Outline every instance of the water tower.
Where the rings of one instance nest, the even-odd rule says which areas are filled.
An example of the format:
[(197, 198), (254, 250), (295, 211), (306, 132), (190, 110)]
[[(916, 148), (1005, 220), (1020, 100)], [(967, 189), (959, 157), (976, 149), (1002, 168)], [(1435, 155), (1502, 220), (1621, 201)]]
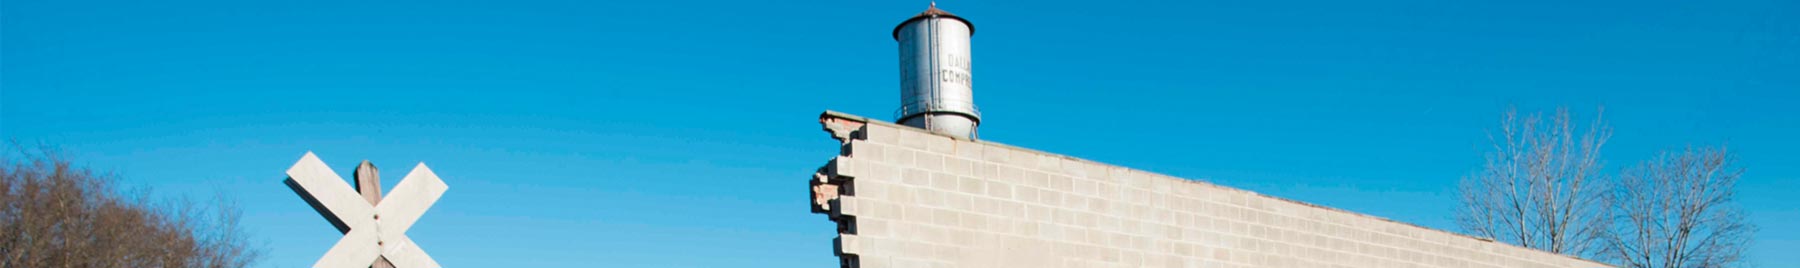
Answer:
[(934, 2), (927, 10), (900, 23), (893, 31), (893, 36), (899, 44), (901, 75), (901, 106), (896, 113), (900, 124), (926, 129), (931, 132), (973, 139), (977, 136), (977, 128), (980, 122), (980, 115), (973, 101), (970, 50), (970, 38), (973, 32), (973, 25), (967, 20), (937, 8)]

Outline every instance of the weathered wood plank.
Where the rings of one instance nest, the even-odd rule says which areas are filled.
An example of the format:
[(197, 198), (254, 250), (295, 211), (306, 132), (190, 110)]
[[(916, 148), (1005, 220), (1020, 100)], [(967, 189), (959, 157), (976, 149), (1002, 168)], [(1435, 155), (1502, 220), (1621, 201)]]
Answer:
[(349, 268), (364, 267), (380, 258), (381, 251), (377, 247), (378, 234), (373, 229), (353, 229), (347, 233), (323, 256), (312, 266), (316, 268)]
[(424, 164), (420, 163), (388, 193), (384, 203), (376, 208), (376, 213), (381, 216), (382, 240), (387, 241), (395, 241), (401, 238), (410, 228), (447, 190), (447, 185)]
[[(379, 173), (377, 168), (368, 160), (364, 160), (359, 164), (354, 173), (357, 191), (361, 194), (368, 203), (372, 205), (378, 205), (382, 198), (382, 194)], [(396, 268), (396, 266), (385, 257), (378, 257), (369, 267), (374, 268)], [(379, 243), (385, 243), (384, 240)]]
[(347, 227), (346, 232), (350, 229), (361, 228), (373, 228), (376, 222), (370, 217), (356, 215), (373, 215), (375, 211), (374, 207), (366, 203), (365, 199), (351, 190), (351, 186), (312, 153), (308, 152), (293, 166), (286, 172), (291, 182), (306, 193), (301, 197), (310, 199), (327, 210), (336, 219), (330, 219), (340, 221)]

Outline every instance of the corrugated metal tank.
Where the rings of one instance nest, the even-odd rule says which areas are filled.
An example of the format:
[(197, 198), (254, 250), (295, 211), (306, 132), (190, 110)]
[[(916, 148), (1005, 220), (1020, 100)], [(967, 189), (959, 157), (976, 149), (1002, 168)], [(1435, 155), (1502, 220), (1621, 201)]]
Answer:
[(975, 138), (980, 120), (980, 115), (973, 101), (970, 42), (974, 27), (967, 20), (936, 8), (935, 4), (926, 11), (903, 22), (894, 29), (894, 38), (899, 42), (901, 75), (901, 107), (896, 113), (900, 124), (922, 128), (932, 132), (961, 137)]

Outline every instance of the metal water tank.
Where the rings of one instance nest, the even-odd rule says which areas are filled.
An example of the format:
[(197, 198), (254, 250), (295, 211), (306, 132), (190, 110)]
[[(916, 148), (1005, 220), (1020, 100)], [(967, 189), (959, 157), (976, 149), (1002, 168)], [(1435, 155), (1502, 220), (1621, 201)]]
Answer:
[(901, 87), (901, 106), (896, 113), (900, 124), (926, 129), (932, 132), (961, 137), (976, 138), (980, 115), (973, 101), (970, 47), (970, 38), (973, 33), (973, 25), (965, 19), (937, 8), (934, 3), (927, 10), (900, 23), (892, 32), (900, 47)]

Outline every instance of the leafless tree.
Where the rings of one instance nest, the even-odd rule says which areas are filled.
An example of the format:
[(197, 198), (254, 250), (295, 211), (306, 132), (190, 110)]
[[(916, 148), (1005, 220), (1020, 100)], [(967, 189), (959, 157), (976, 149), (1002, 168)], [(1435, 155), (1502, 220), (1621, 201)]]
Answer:
[(1576, 127), (1567, 109), (1559, 109), (1547, 119), (1537, 112), (1523, 117), (1511, 110), (1504, 114), (1502, 128), (1490, 135), (1493, 145), (1482, 169), (1462, 179), (1460, 191), (1462, 205), (1456, 217), (1458, 224), (1473, 235), (1531, 248), (1568, 255), (1591, 256), (1603, 248), (1599, 236), (1607, 227), (1605, 204), (1602, 200), (1608, 187), (1601, 171), (1602, 163), (1598, 152), (1610, 136), (1610, 129), (1598, 116), (1589, 124)]
[(1748, 245), (1753, 228), (1735, 206), (1733, 201), (1734, 187), (1743, 170), (1735, 165), (1736, 158), (1727, 150), (1722, 148), (1689, 148), (1679, 152), (1663, 152), (1653, 159), (1628, 168), (1622, 173), (1619, 184), (1609, 199), (1618, 226), (1604, 236), (1607, 243), (1606, 257), (1626, 267), (1637, 268), (1701, 268), (1724, 267), (1738, 263)]
[(100, 174), (78, 167), (49, 153), (0, 156), (0, 203), (0, 268), (111, 267), (199, 267), (212, 268), (245, 267), (256, 258), (257, 252), (248, 246), (236, 221), (239, 214), (233, 203), (216, 203), (217, 207), (201, 206), (191, 202), (156, 202), (141, 192), (134, 195), (123, 194), (114, 187), (115, 176)]

